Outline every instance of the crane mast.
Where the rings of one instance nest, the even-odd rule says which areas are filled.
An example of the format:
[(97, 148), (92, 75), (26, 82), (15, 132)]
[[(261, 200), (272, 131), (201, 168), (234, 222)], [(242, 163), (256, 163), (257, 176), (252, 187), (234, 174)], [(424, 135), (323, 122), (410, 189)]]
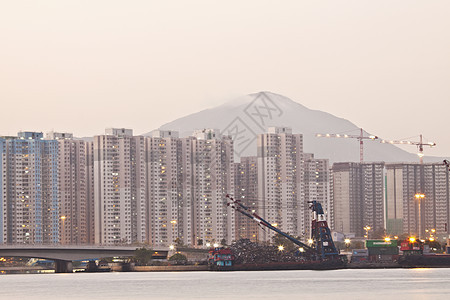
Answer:
[(320, 257), (323, 259), (335, 258), (339, 256), (339, 252), (335, 246), (332, 237), (331, 232), (326, 221), (323, 209), (320, 203), (316, 201), (309, 201), (311, 209), (313, 213), (311, 231), (311, 236), (313, 243), (313, 245)]

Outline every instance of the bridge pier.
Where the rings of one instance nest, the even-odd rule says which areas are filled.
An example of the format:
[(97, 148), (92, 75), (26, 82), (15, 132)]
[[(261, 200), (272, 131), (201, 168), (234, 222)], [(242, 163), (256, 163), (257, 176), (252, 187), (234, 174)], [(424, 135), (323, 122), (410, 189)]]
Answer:
[(55, 260), (55, 273), (73, 273), (73, 266), (72, 261), (59, 260)]

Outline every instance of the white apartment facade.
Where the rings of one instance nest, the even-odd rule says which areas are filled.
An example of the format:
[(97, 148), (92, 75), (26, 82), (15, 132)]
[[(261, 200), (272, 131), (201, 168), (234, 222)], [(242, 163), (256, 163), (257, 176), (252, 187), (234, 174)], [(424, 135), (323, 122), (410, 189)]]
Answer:
[(149, 199), (148, 212), (149, 219), (148, 222), (149, 242), (155, 246), (167, 246), (177, 243), (184, 243), (183, 210), (184, 203), (183, 201), (182, 180), (181, 156), (181, 141), (178, 136), (178, 132), (157, 130), (152, 132), (152, 136), (146, 138), (147, 158), (148, 194)]
[[(304, 185), (304, 189), (305, 201), (308, 203), (312, 201), (316, 201), (320, 203), (324, 210), (328, 223), (330, 223), (331, 215), (332, 215), (330, 199), (330, 188), (329, 163), (328, 159), (320, 159), (314, 158), (314, 155), (309, 153), (304, 153), (303, 157)], [(311, 210), (307, 209), (304, 212), (305, 227), (308, 238), (311, 232)]]
[[(285, 232), (303, 239), (308, 235), (305, 214), (308, 208), (304, 194), (303, 165), (303, 136), (300, 134), (292, 134), (292, 129), (284, 127), (270, 127), (267, 133), (258, 135), (257, 145), (258, 175), (258, 194), (259, 206), (258, 213), (265, 219), (273, 225)], [(273, 234), (266, 232), (261, 232), (262, 240), (269, 242)]]
[(86, 146), (84, 141), (72, 139), (72, 134), (51, 132), (53, 133), (47, 135), (47, 139), (54, 139), (58, 141), (58, 159), (60, 211), (60, 243), (73, 245), (82, 244), (89, 244), (88, 228), (90, 224), (88, 217), (88, 212), (89, 208), (88, 204), (87, 185), (88, 184), (86, 158)]
[(147, 208), (146, 181), (147, 183), (145, 156), (145, 138), (140, 136), (133, 136), (130, 129), (106, 129), (106, 135), (94, 136), (93, 149), (94, 183), (95, 243), (107, 245), (116, 244), (127, 244), (135, 242), (145, 242), (147, 238), (147, 218), (146, 214)]
[(234, 191), (233, 160), (233, 142), (231, 138), (227, 136), (222, 136), (218, 130), (212, 129), (205, 129), (194, 132), (192, 143), (193, 165), (193, 182), (194, 188), (193, 199), (193, 232), (195, 245), (219, 243), (225, 244), (230, 243), (235, 239), (235, 213), (231, 208), (227, 206), (227, 201), (226, 195)]
[[(240, 163), (234, 163), (235, 183), (235, 187), (234, 198), (240, 202), (251, 210), (256, 212), (259, 204), (258, 193), (258, 165), (256, 156), (249, 157), (241, 157)], [(248, 239), (254, 242), (259, 241), (260, 237), (259, 236), (258, 223), (251, 219), (239, 213), (235, 215), (236, 221), (236, 239)]]

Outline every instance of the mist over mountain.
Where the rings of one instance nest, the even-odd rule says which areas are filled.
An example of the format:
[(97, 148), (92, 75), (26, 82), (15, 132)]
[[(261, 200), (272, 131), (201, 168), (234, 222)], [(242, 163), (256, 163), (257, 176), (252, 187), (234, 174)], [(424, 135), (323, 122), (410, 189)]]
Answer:
[[(304, 152), (314, 154), (316, 158), (327, 158), (332, 162), (359, 162), (359, 143), (358, 139), (330, 138), (315, 137), (317, 133), (334, 133), (359, 135), (361, 129), (351, 122), (347, 120), (319, 110), (312, 110), (284, 96), (269, 92), (260, 92), (241, 97), (219, 106), (186, 116), (165, 124), (159, 128), (163, 130), (175, 130), (180, 132), (180, 137), (189, 136), (195, 129), (213, 128), (233, 137), (235, 144), (235, 160), (242, 156), (256, 155), (256, 138), (258, 134), (267, 132), (268, 127), (276, 126), (291, 127), (293, 133), (302, 133), (304, 138)], [(390, 144), (383, 144), (378, 140), (364, 140), (364, 161), (407, 162), (418, 162), (418, 156)], [(424, 157), (424, 162), (432, 162), (443, 161), (437, 157)], [(365, 131), (364, 136), (371, 135)]]

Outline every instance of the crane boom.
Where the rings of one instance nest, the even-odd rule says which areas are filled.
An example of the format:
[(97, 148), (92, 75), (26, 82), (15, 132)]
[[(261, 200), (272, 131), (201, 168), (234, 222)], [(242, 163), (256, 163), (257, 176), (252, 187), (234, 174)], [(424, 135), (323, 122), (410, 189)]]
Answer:
[(230, 199), (231, 202), (227, 204), (229, 206), (240, 213), (249, 218), (255, 220), (258, 224), (266, 227), (273, 231), (277, 232), (288, 239), (295, 244), (303, 248), (306, 252), (315, 253), (315, 249), (314, 249), (303, 243), (299, 241), (293, 237), (283, 232), (253, 212), (247, 207), (240, 202), (239, 200), (235, 200), (234, 198), (227, 194), (226, 197)]
[(262, 218), (239, 201), (227, 194), (226, 197), (230, 199), (230, 201), (227, 205), (247, 217), (256, 221), (260, 226), (264, 226), (276, 232), (285, 237), (295, 244), (301, 247), (301, 250), (306, 252), (317, 259), (322, 260), (334, 259), (339, 258), (339, 252), (336, 248), (332, 239), (330, 230), (325, 219), (323, 210), (321, 204), (316, 201), (308, 202), (312, 205), (309, 207), (313, 210), (312, 227), (312, 241), (311, 246), (306, 245), (295, 238), (277, 228)]
[(368, 136), (364, 136), (364, 132), (362, 128), (360, 128), (360, 134), (358, 135), (338, 134), (319, 134), (321, 133), (316, 134), (316, 137), (335, 138), (352, 138), (357, 139), (359, 140), (360, 148), (360, 162), (362, 163), (364, 160), (364, 152), (363, 141), (364, 139), (368, 139), (373, 140), (378, 139), (378, 137), (373, 135)]
[(418, 150), (418, 155), (420, 159), (420, 164), (423, 164), (423, 158), (424, 154), (423, 153), (424, 149), (423, 146), (427, 146), (432, 147), (436, 146), (436, 143), (432, 142), (424, 143), (422, 134), (419, 135), (420, 139), (417, 143), (417, 141), (399, 140), (381, 140), (381, 143), (398, 144), (409, 145), (413, 145), (417, 146)]

